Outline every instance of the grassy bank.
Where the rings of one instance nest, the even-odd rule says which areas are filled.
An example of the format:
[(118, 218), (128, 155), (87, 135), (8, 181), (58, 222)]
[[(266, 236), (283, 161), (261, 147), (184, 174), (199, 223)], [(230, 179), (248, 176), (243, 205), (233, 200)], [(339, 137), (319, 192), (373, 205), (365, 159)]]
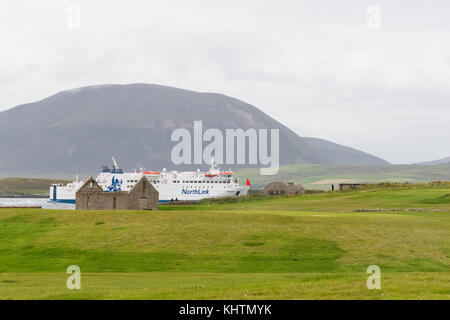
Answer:
[(440, 180), (450, 181), (450, 164), (446, 164), (433, 166), (407, 165), (375, 166), (324, 165), (302, 164), (291, 165), (281, 166), (277, 175), (271, 176), (264, 176), (260, 174), (258, 169), (241, 170), (236, 173), (244, 182), (246, 178), (250, 178), (254, 187), (262, 188), (265, 184), (275, 181), (293, 181), (302, 184), (308, 189), (330, 190), (332, 183), (346, 182), (361, 183), (400, 182), (419, 183)]
[[(281, 166), (277, 175), (271, 176), (261, 176), (258, 169), (239, 170), (235, 174), (241, 178), (241, 182), (245, 182), (246, 177), (250, 179), (254, 188), (259, 189), (263, 188), (265, 184), (275, 181), (294, 181), (304, 185), (307, 189), (316, 190), (329, 190), (332, 183), (337, 183), (343, 181), (361, 183), (399, 182), (420, 183), (439, 180), (445, 180), (450, 181), (450, 164), (431, 166), (407, 165), (377, 166), (321, 165), (305, 164), (297, 164), (291, 165)], [(64, 180), (30, 178), (4, 178), (0, 180), (0, 196), (17, 194), (28, 195), (39, 195), (48, 194), (50, 184), (55, 183), (67, 183), (70, 181)]]
[(35, 178), (4, 178), (0, 180), (0, 196), (29, 196), (34, 195), (43, 196), (48, 195), (50, 185), (54, 183), (68, 183), (68, 181), (64, 180), (41, 179)]
[[(244, 203), (204, 204), (189, 206), (163, 206), (159, 212), (129, 211), (62, 211), (31, 209), (0, 209), (0, 298), (143, 298), (258, 299), (363, 298), (372, 299), (423, 298), (450, 299), (450, 205), (448, 198), (450, 187), (441, 186), (374, 190), (344, 193), (325, 193), (316, 195), (249, 199), (247, 214)], [(73, 263), (81, 267), (82, 274), (82, 290), (72, 291), (65, 288), (66, 268)], [(366, 268), (373, 264), (380, 266), (382, 273), (382, 290), (367, 290), (366, 285)], [(369, 208), (386, 209), (382, 212), (354, 212)]]

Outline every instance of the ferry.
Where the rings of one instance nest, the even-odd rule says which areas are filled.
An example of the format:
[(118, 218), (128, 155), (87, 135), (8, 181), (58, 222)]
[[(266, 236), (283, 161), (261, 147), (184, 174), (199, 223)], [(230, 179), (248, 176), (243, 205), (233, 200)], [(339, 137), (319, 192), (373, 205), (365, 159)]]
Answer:
[[(247, 194), (249, 187), (240, 185), (237, 177), (235, 177), (232, 171), (220, 171), (213, 158), (209, 172), (194, 171), (184, 172), (161, 170), (163, 171), (150, 171), (142, 169), (127, 173), (120, 169), (113, 156), (113, 164), (112, 168), (104, 167), (101, 173), (97, 176), (96, 181), (105, 192), (129, 191), (144, 175), (148, 180), (159, 191), (159, 202), (184, 201), (196, 201), (207, 198), (238, 196), (244, 196)], [(51, 184), (49, 202), (71, 203), (75, 203), (75, 192), (85, 183), (77, 177), (74, 181), (66, 185), (60, 184)]]

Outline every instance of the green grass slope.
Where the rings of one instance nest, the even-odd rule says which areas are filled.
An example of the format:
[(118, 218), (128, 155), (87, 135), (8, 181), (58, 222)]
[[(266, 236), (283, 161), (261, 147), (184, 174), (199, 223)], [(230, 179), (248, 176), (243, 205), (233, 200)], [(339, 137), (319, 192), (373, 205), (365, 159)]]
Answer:
[(293, 165), (281, 166), (279, 171), (276, 175), (270, 176), (261, 176), (258, 169), (239, 170), (236, 174), (243, 182), (246, 178), (250, 178), (253, 186), (261, 189), (267, 183), (275, 181), (294, 181), (304, 185), (307, 189), (316, 189), (329, 190), (332, 183), (336, 183), (340, 180), (348, 180), (356, 183), (360, 182), (365, 183), (394, 182), (408, 182), (413, 183), (435, 181), (439, 180), (444, 181), (450, 181), (450, 164), (446, 164), (431, 166), (412, 165), (368, 166), (330, 165), (297, 164)]
[[(250, 197), (247, 213), (244, 202), (221, 204), (208, 203), (191, 206), (162, 206), (159, 212), (137, 211), (70, 211), (27, 209), (0, 209), (0, 299), (42, 298), (49, 299), (265, 299), (376, 299), (421, 298), (450, 299), (450, 204), (448, 200), (450, 186), (404, 188), (299, 196), (266, 198)], [(73, 264), (80, 266), (82, 273), (82, 290), (68, 290), (66, 286), (66, 267)], [(366, 286), (366, 267), (374, 264), (380, 266), (382, 274), (382, 290), (368, 290)], [(383, 208), (384, 212), (356, 212), (357, 209)]]
[(49, 193), (49, 188), (52, 183), (66, 183), (69, 181), (63, 180), (42, 179), (36, 178), (4, 178), (0, 180), (0, 195), (45, 195)]

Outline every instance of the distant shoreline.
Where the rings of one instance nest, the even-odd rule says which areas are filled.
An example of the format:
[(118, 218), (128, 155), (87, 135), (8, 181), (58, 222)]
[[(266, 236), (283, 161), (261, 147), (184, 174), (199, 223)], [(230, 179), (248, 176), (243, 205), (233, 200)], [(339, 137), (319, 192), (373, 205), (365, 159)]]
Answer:
[(26, 194), (2, 194), (1, 193), (0, 198), (47, 198), (50, 196), (48, 195), (44, 195)]
[(31, 209), (29, 208), (34, 209), (42, 209), (42, 206), (7, 206), (3, 207), (0, 207), (0, 209)]

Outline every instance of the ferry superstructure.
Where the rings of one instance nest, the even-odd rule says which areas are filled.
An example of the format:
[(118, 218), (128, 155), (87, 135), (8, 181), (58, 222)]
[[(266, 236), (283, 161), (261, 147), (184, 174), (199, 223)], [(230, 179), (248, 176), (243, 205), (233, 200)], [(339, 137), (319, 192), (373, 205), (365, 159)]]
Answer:
[[(187, 172), (169, 171), (165, 169), (158, 171), (137, 170), (134, 172), (127, 173), (120, 169), (113, 157), (113, 165), (112, 169), (105, 167), (101, 173), (97, 176), (96, 180), (105, 192), (129, 191), (144, 175), (148, 180), (159, 192), (159, 202), (182, 201), (197, 201), (206, 198), (237, 196), (243, 196), (247, 194), (248, 190), (248, 186), (240, 186), (238, 180), (231, 171), (224, 172), (219, 170), (213, 159), (209, 172), (201, 172), (200, 170)], [(58, 184), (50, 185), (50, 201), (69, 203), (75, 203), (75, 192), (82, 186), (83, 181), (78, 179), (66, 185)]]

